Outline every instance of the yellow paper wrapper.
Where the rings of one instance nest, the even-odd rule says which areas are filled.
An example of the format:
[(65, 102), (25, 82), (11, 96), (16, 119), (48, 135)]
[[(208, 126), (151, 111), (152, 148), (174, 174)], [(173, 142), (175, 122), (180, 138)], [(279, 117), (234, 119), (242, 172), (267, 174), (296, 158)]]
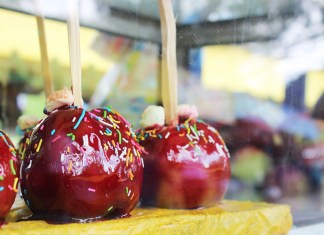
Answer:
[(215, 207), (193, 210), (176, 210), (149, 208), (138, 208), (133, 211), (131, 216), (127, 218), (80, 224), (75, 223), (69, 224), (57, 225), (49, 224), (43, 221), (33, 221), (13, 222), (31, 213), (22, 205), (12, 210), (7, 218), (8, 223), (0, 229), (0, 234), (4, 234), (8, 235), (15, 234), (19, 235), (28, 234), (34, 235), (57, 234), (107, 234), (111, 235), (144, 234), (166, 234), (170, 235), (175, 234), (208, 234), (245, 235), (249, 234), (253, 235), (272, 234), (287, 234), (292, 226), (292, 218), (289, 206), (273, 204), (249, 202), (229, 201), (225, 200)]

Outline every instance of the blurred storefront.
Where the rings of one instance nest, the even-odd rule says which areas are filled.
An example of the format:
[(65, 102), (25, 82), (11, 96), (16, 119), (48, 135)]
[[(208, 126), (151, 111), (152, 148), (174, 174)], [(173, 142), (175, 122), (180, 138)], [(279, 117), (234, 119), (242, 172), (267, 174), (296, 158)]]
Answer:
[[(323, 176), (324, 166), (324, 113), (313, 111), (324, 105), (320, 99), (324, 91), (324, 1), (293, 1), (184, 1), (174, 2), (178, 22), (179, 102), (196, 105), (203, 119), (219, 129), (230, 150), (233, 176), (227, 198), (243, 200), (266, 201), (291, 204), (296, 224), (310, 223), (324, 218)], [(81, 50), (84, 100), (89, 107), (112, 105), (137, 127), (140, 116), (147, 105), (161, 102), (159, 91), (159, 58), (161, 50), (157, 8), (152, 1), (117, 1), (81, 1)], [(0, 53), (1, 127), (13, 133), (18, 116), (23, 113), (41, 116), (45, 101), (40, 63), (40, 55), (34, 16), (21, 13), (34, 14), (27, 1), (0, 2), (0, 25)], [(52, 4), (46, 5), (48, 1), (44, 1), (46, 20), (49, 56), (56, 90), (70, 86), (68, 43), (65, 22), (65, 15), (57, 7), (65, 1), (57, 1), (56, 7), (51, 9)]]

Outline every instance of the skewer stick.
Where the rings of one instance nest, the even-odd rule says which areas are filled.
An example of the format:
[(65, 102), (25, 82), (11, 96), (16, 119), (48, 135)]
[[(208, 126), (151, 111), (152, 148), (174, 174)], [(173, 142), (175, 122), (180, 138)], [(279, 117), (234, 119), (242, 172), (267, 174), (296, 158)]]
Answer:
[(158, 0), (161, 22), (162, 44), (162, 67), (161, 71), (162, 75), (162, 100), (165, 112), (166, 124), (169, 125), (178, 125), (177, 104), (177, 73), (176, 50), (176, 27), (175, 20), (172, 7), (172, 0)]
[(39, 0), (34, 0), (35, 9), (36, 21), (37, 21), (38, 33), (39, 42), (41, 55), (41, 60), (42, 70), (44, 82), (44, 86), (45, 96), (47, 97), (53, 93), (53, 80), (50, 72), (50, 68), (48, 54), (47, 49), (46, 36), (44, 24), (44, 17), (42, 13), (42, 10), (41, 5)]
[(72, 90), (74, 98), (74, 103), (77, 107), (82, 108), (83, 106), (82, 94), (81, 71), (80, 45), (79, 23), (78, 6), (78, 0), (69, 0), (69, 7), (68, 30), (69, 47), (70, 55), (70, 64), (72, 83)]

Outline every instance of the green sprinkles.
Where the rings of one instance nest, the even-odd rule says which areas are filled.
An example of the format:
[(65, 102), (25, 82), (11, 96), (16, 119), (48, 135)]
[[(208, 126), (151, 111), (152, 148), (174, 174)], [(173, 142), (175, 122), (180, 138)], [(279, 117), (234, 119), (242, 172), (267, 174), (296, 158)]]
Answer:
[(4, 178), (3, 176), (0, 176), (0, 177), (1, 182)]
[(113, 207), (112, 205), (109, 209), (108, 207), (108, 212), (110, 212), (113, 208)]
[(194, 124), (194, 128), (195, 132), (197, 132), (197, 128), (196, 124)]
[(108, 113), (109, 112), (113, 112), (111, 111), (112, 107), (112, 106), (107, 106)]
[(122, 140), (120, 131), (117, 129), (116, 131), (118, 132), (119, 138), (119, 144), (121, 144), (121, 140)]
[(13, 175), (16, 175), (16, 173), (13, 163), (13, 159), (11, 159), (9, 163), (10, 163), (10, 168)]
[(73, 142), (75, 139), (75, 135), (72, 133), (68, 133), (67, 135), (69, 138), (70, 136)]
[(126, 189), (126, 194), (128, 194), (129, 190), (127, 186)]

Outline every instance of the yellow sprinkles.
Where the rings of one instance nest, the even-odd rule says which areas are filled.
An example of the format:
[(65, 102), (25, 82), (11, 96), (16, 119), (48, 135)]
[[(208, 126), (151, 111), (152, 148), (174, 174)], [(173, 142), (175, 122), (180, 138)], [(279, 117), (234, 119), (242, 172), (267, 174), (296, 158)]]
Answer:
[(73, 162), (69, 161), (68, 171), (69, 173), (72, 169), (72, 163)]
[(132, 172), (130, 170), (128, 174), (131, 180), (133, 180), (134, 176)]
[(42, 141), (44, 140), (40, 139), (38, 146), (36, 150), (36, 152), (39, 152), (40, 148), (42, 144)]
[(120, 123), (120, 121), (116, 120), (110, 115), (109, 116), (109, 117), (112, 121), (116, 123)]
[(18, 180), (17, 176), (14, 180), (13, 190), (16, 192), (18, 192)]

